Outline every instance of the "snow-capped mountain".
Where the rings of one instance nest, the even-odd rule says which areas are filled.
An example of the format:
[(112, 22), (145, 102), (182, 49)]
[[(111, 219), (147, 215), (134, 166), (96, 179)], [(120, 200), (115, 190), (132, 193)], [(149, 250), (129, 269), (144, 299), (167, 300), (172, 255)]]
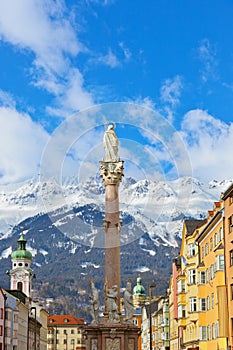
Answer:
[[(179, 235), (181, 222), (184, 217), (202, 217), (206, 215), (207, 210), (211, 209), (214, 201), (218, 200), (222, 191), (224, 191), (232, 182), (232, 180), (219, 182), (214, 180), (208, 184), (204, 184), (193, 178), (188, 177), (184, 177), (173, 181), (163, 181), (157, 182), (149, 180), (144, 180), (136, 181), (131, 178), (126, 178), (120, 186), (120, 195), (119, 193), (121, 214), (123, 217), (128, 215), (132, 216), (139, 226), (143, 227), (143, 232), (148, 232), (152, 239), (156, 240), (158, 236), (167, 244), (174, 245), (176, 236)], [(29, 217), (42, 213), (49, 213), (53, 224), (67, 235), (73, 237), (70, 231), (72, 220), (76, 219), (76, 226), (79, 222), (80, 214), (70, 213), (66, 219), (60, 218), (62, 212), (67, 212), (73, 208), (90, 204), (104, 212), (104, 202), (105, 198), (103, 185), (100, 180), (93, 178), (84, 183), (77, 183), (74, 178), (69, 178), (61, 185), (52, 179), (46, 182), (42, 182), (31, 180), (19, 185), (0, 187), (0, 234), (2, 239), (12, 234), (12, 227)], [(130, 237), (130, 226), (127, 224), (127, 234), (122, 233), (122, 242), (129, 243), (134, 237)], [(90, 222), (90, 226), (89, 230), (98, 230), (102, 223), (95, 228), (95, 224)], [(66, 229), (62, 229), (66, 224)]]
[[(89, 276), (95, 276), (95, 280), (100, 289), (103, 284), (103, 252), (104, 240), (102, 226), (104, 215), (105, 190), (100, 180), (93, 178), (84, 183), (77, 183), (75, 179), (66, 179), (62, 185), (53, 180), (41, 182), (31, 180), (19, 185), (0, 187), (0, 278), (5, 288), (9, 282), (3, 271), (10, 268), (10, 254), (16, 247), (22, 225), (28, 242), (27, 246), (33, 256), (33, 267), (38, 277), (33, 286), (41, 296), (54, 297), (57, 301), (57, 312), (64, 311), (65, 304), (70, 304), (73, 299), (85, 309), (89, 280)], [(119, 192), (121, 217), (123, 224), (121, 235), (121, 267), (122, 285), (129, 278), (135, 279), (139, 273), (143, 276), (145, 285), (155, 278), (158, 288), (158, 292), (164, 292), (168, 285), (168, 280), (171, 269), (171, 260), (178, 254), (183, 218), (188, 217), (203, 218), (209, 209), (212, 209), (214, 201), (218, 201), (221, 194), (233, 181), (212, 181), (208, 184), (204, 184), (193, 178), (185, 177), (172, 181), (155, 181), (147, 180), (136, 181), (131, 178), (123, 179)], [(66, 293), (71, 299), (64, 302), (58, 300), (65, 282), (69, 287)], [(77, 281), (78, 294), (74, 294), (74, 285)]]

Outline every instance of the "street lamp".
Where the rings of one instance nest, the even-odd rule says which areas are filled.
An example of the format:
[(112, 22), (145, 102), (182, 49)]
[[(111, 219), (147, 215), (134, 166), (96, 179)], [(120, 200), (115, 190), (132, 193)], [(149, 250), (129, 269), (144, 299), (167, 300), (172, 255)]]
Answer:
[(151, 306), (152, 302), (152, 289), (156, 287), (156, 284), (151, 284), (149, 287), (149, 325), (150, 341), (150, 350), (152, 350), (152, 304)]

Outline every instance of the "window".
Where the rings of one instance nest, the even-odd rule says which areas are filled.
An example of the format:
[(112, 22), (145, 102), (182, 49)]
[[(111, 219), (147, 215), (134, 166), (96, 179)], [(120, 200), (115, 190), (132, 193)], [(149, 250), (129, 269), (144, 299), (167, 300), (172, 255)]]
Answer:
[(233, 284), (231, 284), (230, 287), (230, 295), (232, 301), (233, 299)]
[(207, 340), (207, 327), (205, 326), (201, 326), (200, 329), (200, 340), (202, 341), (203, 340)]
[(0, 308), (0, 319), (3, 319), (3, 308)]
[(220, 241), (221, 240), (224, 238), (223, 228), (222, 226), (219, 230)]
[(189, 284), (195, 284), (196, 282), (196, 270), (194, 269), (188, 271), (188, 276)]
[(213, 238), (211, 238), (210, 241), (210, 251), (214, 250), (213, 249)]
[(197, 310), (197, 301), (196, 297), (192, 297), (191, 299), (190, 297), (190, 312), (196, 312)]
[(212, 301), (212, 310), (214, 308), (215, 304), (214, 297), (214, 293), (212, 293), (212, 299), (211, 297)]
[(205, 284), (206, 282), (206, 271), (200, 271), (199, 274), (199, 284)]
[(0, 336), (4, 335), (3, 334), (3, 328), (4, 327), (0, 326)]
[(212, 327), (213, 326), (209, 325), (207, 327), (207, 334), (208, 340), (212, 340)]
[(206, 275), (207, 273), (206, 280), (208, 282), (209, 282), (211, 278), (210, 277), (210, 268), (207, 268)]
[(22, 282), (18, 282), (17, 285), (17, 290), (22, 291), (23, 289), (23, 283)]
[(178, 318), (185, 318), (186, 316), (186, 306), (184, 305), (179, 305), (178, 308)]
[(229, 233), (231, 233), (233, 229), (233, 216), (231, 215), (228, 219)]
[(219, 243), (220, 239), (219, 231), (215, 233), (214, 238), (214, 242), (215, 246)]
[(74, 330), (72, 328), (71, 330), (71, 334), (74, 334)]
[(231, 250), (230, 253), (230, 266), (233, 266), (233, 250)]
[(205, 250), (203, 246), (202, 248), (202, 261), (204, 259), (205, 255)]
[(185, 293), (185, 280), (179, 280), (177, 284), (177, 289), (178, 293)]
[(217, 271), (220, 270), (220, 271), (224, 270), (224, 255), (218, 255), (216, 258), (216, 265)]
[(209, 251), (209, 246), (207, 242), (205, 245), (205, 255), (208, 255)]
[(196, 244), (192, 243), (188, 245), (188, 256), (191, 257), (195, 256), (195, 245)]
[(207, 310), (210, 310), (210, 297), (208, 295), (207, 300)]
[(218, 322), (217, 322), (213, 324), (213, 335), (214, 339), (218, 338), (219, 334), (219, 329)]
[(206, 311), (206, 298), (200, 298), (200, 311)]
[(214, 273), (214, 267), (213, 263), (210, 267), (210, 275), (211, 279), (213, 279), (215, 274)]
[(67, 344), (67, 340), (65, 338), (63, 341), (63, 344)]

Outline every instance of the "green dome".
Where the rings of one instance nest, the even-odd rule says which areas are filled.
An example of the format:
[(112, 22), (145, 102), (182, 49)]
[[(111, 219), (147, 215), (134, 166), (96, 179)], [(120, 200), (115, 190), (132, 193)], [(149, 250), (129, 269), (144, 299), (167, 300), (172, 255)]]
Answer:
[(142, 281), (141, 277), (138, 277), (137, 280), (137, 285), (134, 287), (133, 292), (134, 296), (143, 296), (147, 295), (145, 293), (145, 289), (143, 285), (142, 286)]
[(11, 255), (11, 257), (13, 260), (16, 259), (25, 259), (32, 260), (32, 255), (29, 251), (23, 250), (15, 250), (17, 251), (13, 251)]
[(12, 252), (11, 256), (12, 260), (19, 259), (23, 259), (32, 260), (32, 254), (28, 251), (26, 249), (26, 245), (27, 241), (24, 238), (24, 234), (22, 234), (19, 239), (18, 242), (18, 249)]

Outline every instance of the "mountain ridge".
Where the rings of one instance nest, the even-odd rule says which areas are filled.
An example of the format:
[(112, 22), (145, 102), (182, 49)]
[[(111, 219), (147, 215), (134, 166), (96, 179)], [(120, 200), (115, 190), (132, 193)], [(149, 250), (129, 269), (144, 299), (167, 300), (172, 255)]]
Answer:
[[(17, 241), (23, 225), (28, 249), (33, 254), (33, 261), (32, 266), (38, 278), (33, 283), (34, 297), (53, 298), (54, 302), (50, 308), (51, 312), (68, 312), (67, 304), (80, 315), (80, 304), (84, 310), (82, 315), (88, 318), (88, 304), (89, 282), (90, 276), (95, 276), (95, 282), (100, 290), (103, 290), (104, 242), (104, 236), (102, 226), (104, 215), (105, 190), (100, 180), (92, 179), (82, 184), (77, 184), (73, 179), (65, 182), (62, 187), (52, 181), (41, 183), (30, 181), (15, 189), (7, 192), (0, 187), (0, 208), (0, 213), (4, 214), (9, 209), (6, 218), (1, 214), (0, 226), (2, 230), (0, 240), (0, 261), (1, 267), (0, 278), (4, 287), (9, 286), (9, 281), (4, 272), (11, 267), (10, 254), (17, 246)], [(213, 202), (218, 200), (221, 192), (232, 183), (232, 179), (221, 182), (213, 181), (206, 186), (196, 179), (190, 178), (181, 178), (171, 182), (159, 181), (126, 179), (120, 186), (120, 207), (123, 224), (121, 235), (121, 278), (122, 288), (126, 285), (127, 279), (131, 278), (136, 282), (136, 278), (140, 273), (146, 286), (152, 280), (156, 280), (158, 293), (164, 293), (168, 285), (172, 259), (178, 254), (181, 237), (182, 223), (184, 218), (203, 218), (209, 209), (213, 208)], [(9, 212), (16, 221), (18, 217), (13, 213), (21, 210), (23, 218), (3, 231)]]

